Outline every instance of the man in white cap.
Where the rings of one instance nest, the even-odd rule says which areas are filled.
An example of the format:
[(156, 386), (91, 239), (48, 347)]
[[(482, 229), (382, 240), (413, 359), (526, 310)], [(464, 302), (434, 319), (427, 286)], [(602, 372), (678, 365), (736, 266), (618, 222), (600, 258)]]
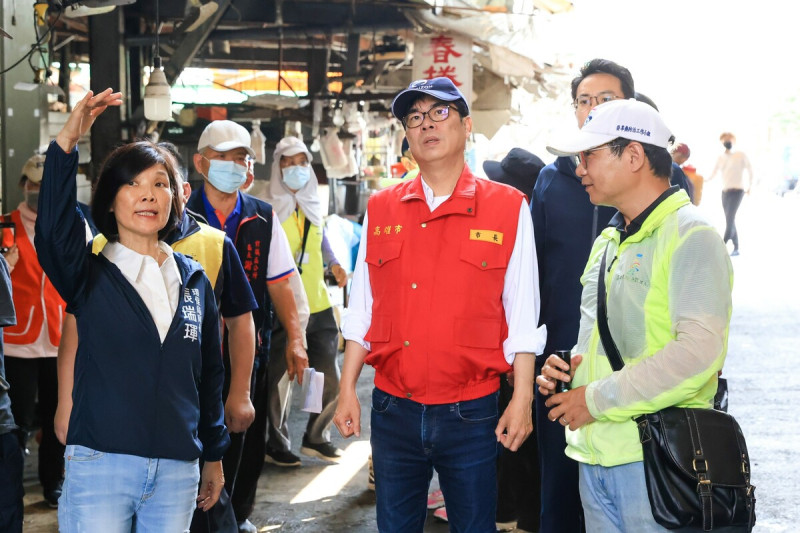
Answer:
[[(674, 138), (657, 111), (646, 104), (632, 100), (616, 100), (596, 106), (588, 115), (582, 129), (569, 140), (548, 148), (552, 154), (576, 157), (577, 173), (593, 204), (613, 206), (620, 211), (594, 243), (583, 277), (580, 329), (571, 367), (552, 354), (536, 379), (541, 395), (553, 394), (556, 380), (572, 381), (572, 390), (552, 396), (545, 404), (551, 408), (547, 416), (567, 427), (567, 455), (579, 462), (580, 493), (588, 530), (611, 532), (635, 532), (665, 531), (653, 518), (647, 495), (638, 430), (632, 417), (673, 406), (710, 408), (717, 386), (717, 375), (725, 359), (731, 307), (732, 268), (724, 246), (714, 227), (704, 219), (683, 190), (669, 184), (672, 160), (668, 148)], [(605, 286), (608, 328), (625, 364), (620, 371), (613, 371), (598, 330), (598, 287), (601, 274)]]
[(24, 450), (39, 420), (42, 432), (38, 458), (38, 471), (44, 497), (49, 506), (57, 508), (63, 479), (63, 461), (64, 447), (55, 436), (54, 421), (58, 400), (57, 353), (61, 338), (62, 321), (66, 305), (41, 268), (33, 241), (37, 212), (40, 183), (42, 179), (45, 155), (34, 155), (25, 162), (19, 184), (25, 197), (16, 210), (3, 216), (4, 222), (13, 222), (15, 229), (15, 244), (4, 254), (10, 268), (14, 305), (19, 314), (17, 325), (6, 328), (5, 335), (6, 361), (6, 376), (13, 385), (9, 392), (15, 419), (21, 428), (21, 445)]
[(198, 143), (198, 151), (193, 158), (194, 166), (205, 179), (204, 186), (193, 193), (186, 205), (187, 209), (206, 218), (209, 225), (225, 231), (235, 245), (259, 306), (253, 313), (256, 329), (256, 354), (253, 371), (251, 394), (256, 412), (255, 420), (245, 434), (233, 434), (231, 446), (223, 459), (227, 489), (231, 494), (231, 500), (240, 531), (255, 532), (256, 528), (248, 519), (253, 509), (257, 485), (265, 455), (267, 404), (267, 364), (272, 323), (272, 305), (287, 334), (286, 359), (290, 381), (296, 376), (299, 383), (309, 362), (303, 345), (303, 335), (289, 278), (295, 275), (295, 265), (285, 233), (270, 205), (239, 190), (252, 176), (250, 170), (254, 153), (250, 145), (250, 135), (244, 127), (228, 120), (210, 122), (203, 132)]

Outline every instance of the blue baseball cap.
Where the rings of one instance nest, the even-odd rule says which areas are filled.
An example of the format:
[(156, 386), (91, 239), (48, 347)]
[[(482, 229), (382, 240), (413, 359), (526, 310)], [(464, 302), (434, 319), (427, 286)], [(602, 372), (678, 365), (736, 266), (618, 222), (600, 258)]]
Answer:
[(417, 80), (412, 82), (407, 89), (400, 92), (394, 99), (391, 106), (392, 112), (396, 118), (402, 120), (412, 102), (424, 95), (428, 95), (440, 100), (448, 102), (462, 101), (469, 114), (469, 107), (466, 100), (463, 95), (450, 79), (445, 77), (437, 77), (439, 78)]

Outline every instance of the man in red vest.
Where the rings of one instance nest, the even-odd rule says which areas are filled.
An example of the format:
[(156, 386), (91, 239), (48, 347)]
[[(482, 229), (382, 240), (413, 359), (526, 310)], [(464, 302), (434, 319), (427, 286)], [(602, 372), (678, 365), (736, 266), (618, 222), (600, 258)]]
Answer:
[(21, 445), (25, 448), (27, 439), (34, 429), (37, 417), (37, 397), (38, 401), (38, 419), (41, 425), (42, 435), (39, 449), (38, 470), (45, 500), (52, 507), (57, 507), (63, 478), (63, 462), (64, 446), (59, 443), (54, 432), (54, 417), (57, 405), (57, 352), (61, 336), (62, 318), (65, 312), (65, 304), (41, 268), (33, 243), (39, 191), (45, 156), (36, 154), (24, 164), (20, 184), (25, 197), (16, 210), (3, 217), (6, 222), (14, 222), (15, 244), (5, 253), (11, 272), (14, 306), (17, 313), (17, 325), (5, 328), (6, 376), (12, 386), (9, 391), (15, 420), (22, 430)]
[[(531, 413), (534, 355), (544, 347), (545, 331), (538, 328), (537, 267), (530, 214), (523, 194), (511, 187), (476, 178), (465, 163), (464, 150), (473, 125), (465, 98), (448, 78), (415, 81), (395, 98), (391, 111), (404, 125), (410, 148), (420, 168), (420, 176), (373, 194), (369, 203), (343, 333), (347, 340), (338, 407), (334, 420), (343, 437), (361, 434), (361, 412), (355, 385), (364, 363), (375, 367), (375, 387), (372, 398), (371, 437), (376, 490), (378, 530), (385, 532), (421, 532), (426, 518), (427, 492), (433, 469), (437, 470), (453, 531), (495, 532), (497, 443), (516, 451), (532, 430)], [(499, 376), (514, 369), (514, 394), (505, 413), (498, 413)]]

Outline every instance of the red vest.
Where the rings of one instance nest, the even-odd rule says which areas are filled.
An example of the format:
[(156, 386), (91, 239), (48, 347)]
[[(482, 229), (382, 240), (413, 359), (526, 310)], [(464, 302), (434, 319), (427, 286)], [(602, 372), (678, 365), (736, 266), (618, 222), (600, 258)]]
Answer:
[(365, 362), (376, 368), (375, 385), (385, 392), (426, 404), (450, 403), (478, 398), (499, 390), (499, 375), (511, 370), (504, 358), (502, 345), (508, 333), (502, 300), (505, 273), (513, 250), (523, 195), (511, 187), (474, 177), (466, 165), (450, 198), (431, 213), (426, 203), (420, 177), (383, 190), (373, 195), (368, 203), (367, 256), (373, 300), (371, 325), (365, 338), (372, 346)]
[(33, 343), (39, 338), (46, 313), (49, 339), (52, 346), (58, 346), (60, 342), (62, 321), (66, 305), (41, 268), (35, 249), (25, 231), (19, 211), (15, 209), (10, 216), (16, 227), (16, 242), (19, 252), (19, 259), (11, 273), (13, 298), (17, 319), (17, 325), (4, 328), (4, 339), (7, 344), (26, 345)]

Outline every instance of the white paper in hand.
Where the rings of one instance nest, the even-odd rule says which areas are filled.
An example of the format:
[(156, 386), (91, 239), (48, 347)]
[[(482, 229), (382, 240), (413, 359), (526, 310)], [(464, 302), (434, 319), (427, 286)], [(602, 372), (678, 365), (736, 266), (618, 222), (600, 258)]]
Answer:
[(291, 382), (288, 377), (288, 373), (285, 372), (277, 385), (277, 392), (279, 397), (281, 418), (278, 428), (282, 426), (289, 413), (289, 408), (291, 404), (291, 395), (292, 391)]
[(312, 368), (308, 367), (304, 371), (302, 390), (303, 402), (302, 411), (314, 413), (320, 413), (322, 409), (322, 396), (324, 384), (324, 374), (316, 371)]

